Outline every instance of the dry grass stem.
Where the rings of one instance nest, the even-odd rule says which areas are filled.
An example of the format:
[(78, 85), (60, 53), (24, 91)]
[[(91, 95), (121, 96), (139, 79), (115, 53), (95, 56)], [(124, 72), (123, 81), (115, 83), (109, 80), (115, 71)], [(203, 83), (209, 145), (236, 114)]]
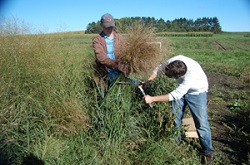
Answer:
[(135, 23), (129, 27), (128, 28), (127, 33), (125, 36), (126, 40), (128, 44), (124, 47), (123, 54), (124, 56), (121, 57), (121, 60), (129, 64), (130, 64), (131, 69), (132, 73), (134, 73), (140, 76), (141, 75), (153, 70), (152, 69), (162, 60), (162, 55), (161, 51), (162, 47), (162, 43), (160, 41), (154, 34), (154, 30), (152, 27), (146, 26), (140, 23)]

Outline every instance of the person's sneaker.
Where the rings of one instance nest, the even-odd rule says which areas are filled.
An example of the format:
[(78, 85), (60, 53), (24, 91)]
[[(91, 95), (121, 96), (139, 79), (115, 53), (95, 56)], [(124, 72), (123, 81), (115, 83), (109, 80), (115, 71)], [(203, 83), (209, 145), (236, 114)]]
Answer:
[(211, 164), (213, 161), (213, 155), (211, 154), (209, 154), (204, 156), (203, 155), (202, 162), (200, 163), (205, 164)]

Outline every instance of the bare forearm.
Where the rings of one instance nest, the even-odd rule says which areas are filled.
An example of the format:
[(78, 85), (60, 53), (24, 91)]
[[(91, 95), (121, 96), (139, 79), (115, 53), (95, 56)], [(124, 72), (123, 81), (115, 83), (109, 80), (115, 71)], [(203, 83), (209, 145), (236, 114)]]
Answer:
[(165, 94), (167, 95), (153, 96), (148, 95), (144, 96), (145, 102), (149, 104), (149, 103), (158, 102), (168, 102), (169, 100), (169, 94)]
[(152, 73), (150, 77), (149, 77), (147, 81), (151, 81), (155, 79), (157, 76), (155, 73)]
[(167, 93), (166, 95), (154, 96), (152, 96), (153, 103), (154, 102), (168, 102), (169, 100), (169, 96)]

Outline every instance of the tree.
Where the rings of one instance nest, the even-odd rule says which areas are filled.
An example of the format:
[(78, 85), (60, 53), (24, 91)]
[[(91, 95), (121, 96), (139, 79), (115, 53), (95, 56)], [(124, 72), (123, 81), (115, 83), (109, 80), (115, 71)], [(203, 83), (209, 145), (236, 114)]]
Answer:
[(159, 20), (156, 20), (156, 26), (155, 24), (156, 28), (156, 32), (162, 32), (166, 31), (166, 27), (167, 29), (165, 22), (161, 17)]
[(100, 21), (96, 22), (98, 23), (93, 22), (89, 24), (88, 25), (86, 30), (85, 33), (88, 34), (100, 33), (102, 30), (101, 26), (100, 25)]
[(172, 26), (170, 20), (167, 20), (166, 25), (167, 30), (169, 30), (170, 31)]
[[(115, 19), (116, 25), (116, 29), (120, 31), (118, 32), (125, 33), (126, 33), (127, 27), (131, 25), (136, 22), (142, 23), (143, 24), (147, 26), (150, 26), (155, 27), (157, 33), (158, 32), (170, 31), (179, 32), (190, 32), (194, 31), (201, 32), (208, 32), (208, 31), (216, 33), (220, 33), (221, 29), (218, 18), (217, 17), (211, 18), (208, 17), (198, 18), (194, 21), (191, 19), (182, 18), (178, 19), (174, 19), (173, 21), (168, 20), (165, 22), (161, 17), (158, 21), (153, 17), (126, 17), (119, 19)], [(98, 33), (102, 30), (100, 26), (100, 22), (98, 21), (97, 23), (93, 22), (89, 24), (88, 23), (87, 29), (84, 33)]]
[(211, 31), (215, 33), (219, 33), (222, 32), (221, 27), (219, 23), (219, 21), (217, 17), (213, 17), (212, 21), (213, 19), (212, 23), (213, 21), (213, 27), (212, 25)]

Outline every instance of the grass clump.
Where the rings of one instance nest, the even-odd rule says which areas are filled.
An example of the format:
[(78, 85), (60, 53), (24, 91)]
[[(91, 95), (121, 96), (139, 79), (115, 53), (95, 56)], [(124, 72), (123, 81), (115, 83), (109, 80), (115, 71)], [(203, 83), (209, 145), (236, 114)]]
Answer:
[[(87, 111), (89, 110), (88, 105), (89, 98), (84, 95), (87, 85), (83, 85), (89, 83), (85, 72), (83, 73), (81, 69), (77, 69), (65, 59), (61, 50), (50, 38), (43, 34), (35, 35), (5, 35), (0, 36), (0, 75), (0, 131), (0, 162), (15, 164), (20, 164), (24, 157), (34, 152), (34, 146), (40, 144), (47, 143), (47, 137), (56, 137), (65, 136), (69, 137), (86, 130), (89, 124)], [(46, 145), (49, 150), (53, 150), (51, 145)], [(35, 154), (42, 159), (44, 154)]]
[(154, 33), (154, 29), (152, 27), (141, 24), (143, 23), (136, 22), (127, 28), (127, 32), (125, 36), (127, 43), (127, 44), (124, 48), (121, 59), (122, 61), (127, 63), (130, 64), (131, 69), (132, 73), (139, 75), (145, 74), (145, 72), (151, 71), (155, 67), (163, 60), (163, 56), (165, 52), (165, 47), (168, 45), (164, 45), (164, 44), (160, 39), (156, 37)]

